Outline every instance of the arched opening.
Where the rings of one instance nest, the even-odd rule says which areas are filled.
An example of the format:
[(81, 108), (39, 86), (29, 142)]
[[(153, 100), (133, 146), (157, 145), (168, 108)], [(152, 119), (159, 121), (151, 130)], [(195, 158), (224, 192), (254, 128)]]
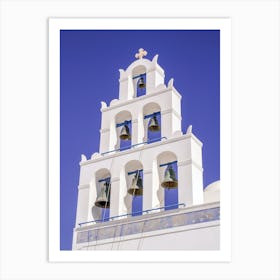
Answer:
[[(92, 209), (93, 215), (94, 217), (98, 216), (98, 220), (103, 221), (108, 221), (110, 216), (110, 204), (111, 182), (111, 175), (109, 170), (104, 168), (99, 170), (98, 170), (95, 175), (96, 181), (96, 192), (97, 194), (96, 199), (94, 205)], [(98, 215), (95, 214), (98, 213)]]
[(122, 111), (117, 114), (115, 118), (116, 127), (117, 143), (115, 149), (125, 150), (131, 148), (132, 126), (132, 116), (130, 112), (126, 111)]
[(156, 103), (148, 103), (143, 107), (144, 125), (144, 142), (153, 143), (161, 140), (161, 110), (160, 106)]
[(176, 155), (172, 152), (167, 151), (162, 153), (157, 157), (158, 164), (159, 184), (160, 184), (161, 192), (163, 192), (164, 208), (165, 210), (169, 210), (178, 208), (178, 176), (177, 159)]
[(134, 68), (132, 72), (132, 77), (134, 92), (134, 97), (138, 97), (146, 94), (146, 87), (147, 83), (146, 78), (146, 69), (144, 66), (140, 65), (140, 66)]
[(144, 182), (143, 173), (143, 166), (140, 161), (134, 160), (133, 161), (129, 161), (125, 166), (126, 179), (127, 189), (127, 204), (131, 204), (127, 206), (128, 212), (132, 213), (132, 216), (142, 215), (143, 207), (143, 180)]

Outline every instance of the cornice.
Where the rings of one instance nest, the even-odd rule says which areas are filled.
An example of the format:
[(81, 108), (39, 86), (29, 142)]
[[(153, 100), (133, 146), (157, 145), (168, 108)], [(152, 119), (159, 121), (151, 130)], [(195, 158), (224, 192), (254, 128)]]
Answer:
[(150, 149), (155, 147), (164, 145), (168, 145), (172, 143), (177, 142), (188, 139), (193, 139), (199, 145), (202, 147), (202, 143), (191, 133), (190, 134), (186, 134), (178, 137), (175, 137), (157, 142), (152, 143), (148, 144), (144, 144), (140, 146), (140, 145), (127, 150), (115, 152), (111, 154), (101, 155), (100, 156), (100, 157), (94, 159), (90, 159), (86, 161), (80, 162), (80, 166), (82, 166), (101, 161), (113, 158), (118, 156), (127, 154), (141, 152), (139, 151)]
[(109, 111), (120, 107), (126, 106), (133, 103), (153, 97), (164, 93), (170, 91), (176, 95), (180, 98), (181, 98), (181, 95), (172, 87), (173, 88), (168, 88), (168, 87), (158, 91), (146, 94), (146, 95), (141, 96), (128, 100), (121, 101), (121, 100), (116, 104), (109, 106), (111, 107), (101, 108), (100, 111), (103, 112)]

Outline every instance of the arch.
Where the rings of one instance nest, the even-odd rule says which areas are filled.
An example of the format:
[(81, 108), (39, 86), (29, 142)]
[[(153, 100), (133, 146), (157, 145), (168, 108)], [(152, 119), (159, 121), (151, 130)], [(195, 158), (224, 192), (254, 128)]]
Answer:
[(167, 169), (170, 165), (175, 173), (176, 180), (177, 179), (178, 180), (177, 158), (176, 154), (170, 151), (166, 151), (161, 153), (157, 156), (157, 161), (159, 184), (158, 197), (161, 202), (161, 207), (165, 206), (165, 210), (175, 209), (173, 208), (178, 208), (177, 203), (178, 205), (178, 188), (171, 189), (165, 188), (162, 187), (162, 182), (164, 181), (165, 177), (165, 173)]
[(95, 172), (95, 174), (96, 180), (103, 179), (103, 178), (110, 177), (110, 171), (106, 168), (102, 168), (98, 170)]
[[(144, 180), (143, 175), (143, 164), (138, 160), (131, 160), (125, 164), (124, 171), (125, 169), (126, 187), (127, 193), (125, 197), (124, 198), (124, 202), (126, 206), (128, 214), (129, 213), (134, 213), (133, 216), (137, 215), (141, 215), (141, 214), (143, 207), (143, 195), (133, 195), (128, 192), (130, 187), (132, 186), (133, 180), (135, 180), (135, 178), (140, 178), (141, 181), (142, 179), (142, 185)], [(139, 212), (137, 213), (135, 215), (135, 212)]]
[(146, 66), (142, 64), (143, 65), (138, 65), (131, 69), (132, 76), (135, 76), (140, 75), (144, 73), (146, 73), (147, 69), (147, 68)]
[[(131, 112), (125, 110), (117, 113), (115, 116), (114, 128), (111, 129), (114, 129), (112, 134), (115, 139), (115, 142), (114, 149), (118, 149), (122, 150), (129, 149), (131, 146), (131, 136), (133, 131), (132, 130), (132, 116)], [(127, 139), (122, 139), (120, 138), (122, 131), (126, 125), (128, 134), (129, 135)]]
[[(105, 221), (109, 219), (110, 215), (110, 208), (102, 208), (95, 206), (95, 202), (99, 197), (100, 196), (102, 187), (106, 182), (109, 183), (109, 187), (108, 202), (110, 205), (110, 189), (111, 185), (110, 183), (111, 179), (111, 175), (110, 171), (106, 168), (101, 168), (95, 172), (95, 182), (96, 194), (97, 194), (93, 205), (92, 208), (92, 215), (95, 221), (96, 220), (101, 220)], [(107, 207), (107, 202), (106, 205)]]
[(125, 121), (126, 120), (131, 120), (132, 116), (131, 112), (127, 110), (124, 110), (119, 112), (115, 115), (115, 119), (116, 123), (120, 123)]
[[(152, 102), (144, 105), (143, 110), (143, 115), (144, 135), (143, 142), (152, 142), (159, 141), (161, 138), (161, 108), (159, 104), (154, 102)], [(153, 116), (153, 114), (157, 114), (155, 116), (158, 122), (160, 129), (159, 131), (154, 132), (150, 132), (148, 128), (149, 126), (149, 124)]]
[(124, 71), (128, 74), (127, 75), (134, 73), (132, 72), (139, 67), (144, 67), (147, 71), (151, 70), (155, 66), (157, 62), (155, 61), (151, 61), (147, 59), (143, 58), (143, 59), (136, 60), (128, 66), (126, 70)]
[(143, 107), (143, 113), (144, 115), (151, 114), (158, 111), (161, 111), (161, 108), (159, 104), (155, 102), (149, 102), (151, 103), (146, 103)]
[(157, 160), (159, 165), (164, 164), (170, 162), (177, 161), (177, 155), (173, 152), (169, 151), (165, 151), (161, 153), (157, 156)]
[(119, 91), (120, 100), (129, 100), (135, 98), (137, 95), (137, 81), (134, 77), (142, 74), (146, 74), (146, 85), (144, 94), (148, 94), (154, 90), (159, 86), (164, 86), (164, 70), (157, 64), (158, 56), (159, 55), (155, 55), (152, 61), (143, 58), (135, 61), (130, 64), (126, 69), (127, 70), (120, 69), (120, 93)]

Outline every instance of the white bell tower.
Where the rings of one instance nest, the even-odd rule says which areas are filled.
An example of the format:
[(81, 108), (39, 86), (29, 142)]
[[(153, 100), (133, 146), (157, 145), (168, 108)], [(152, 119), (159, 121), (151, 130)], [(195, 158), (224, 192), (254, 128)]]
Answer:
[[(101, 111), (102, 117), (100, 133), (100, 145), (99, 152), (93, 154), (89, 160), (83, 154), (80, 164), (80, 174), (77, 210), (73, 241), (73, 249), (77, 248), (77, 244), (82, 240), (81, 229), (85, 226), (100, 226), (103, 210), (95, 205), (102, 205), (96, 200), (108, 199), (105, 204), (110, 213), (109, 221), (103, 222), (109, 225), (121, 220), (123, 224), (127, 220), (142, 217), (147, 217), (153, 212), (169, 213), (165, 208), (164, 201), (165, 190), (163, 180), (170, 180), (173, 187), (178, 189), (178, 208), (187, 208), (203, 203), (203, 178), (202, 155), (202, 144), (192, 132), (191, 125), (184, 133), (181, 128), (181, 96), (174, 86), (172, 78), (166, 85), (164, 81), (165, 76), (164, 71), (158, 63), (158, 54), (151, 60), (144, 58), (148, 53), (140, 48), (135, 61), (128, 66), (126, 70), (120, 69), (119, 88), (119, 98), (111, 101), (109, 105), (101, 101)], [(141, 184), (142, 206), (141, 215), (133, 216), (133, 193), (128, 191), (135, 179), (135, 174), (141, 176)], [(109, 187), (107, 199), (104, 191), (105, 181)], [(172, 174), (167, 174), (167, 170), (170, 166), (174, 169)], [(153, 138), (153, 132), (157, 137)], [(169, 187), (169, 181), (165, 184)]]

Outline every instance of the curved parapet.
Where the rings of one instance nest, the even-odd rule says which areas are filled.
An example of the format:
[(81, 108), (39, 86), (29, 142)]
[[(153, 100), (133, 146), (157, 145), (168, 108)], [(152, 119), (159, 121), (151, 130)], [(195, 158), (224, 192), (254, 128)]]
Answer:
[(83, 162), (87, 161), (87, 159), (85, 155), (83, 154), (81, 154), (81, 161), (79, 162)]
[(192, 125), (189, 125), (187, 129), (186, 134), (191, 134), (192, 132)]
[(157, 62), (159, 55), (157, 54), (153, 57), (152, 62), (153, 64), (157, 65)]
[(172, 137), (176, 138), (174, 137), (179, 137), (183, 135), (182, 131), (178, 130), (174, 132), (172, 136)]
[(204, 203), (206, 203), (220, 201), (220, 181), (218, 180), (208, 185), (204, 190)]
[[(120, 78), (119, 80), (120, 84), (119, 89), (119, 100), (129, 100), (144, 94), (149, 94), (155, 91), (158, 86), (164, 87), (164, 78), (165, 76), (164, 71), (158, 63), (158, 55), (155, 55), (152, 60), (152, 61), (146, 58), (143, 58), (144, 54), (143, 55), (144, 49), (139, 49), (139, 53), (137, 55), (137, 59), (130, 64), (125, 70), (119, 69), (120, 74)], [(145, 87), (142, 87), (145, 92), (138, 93), (138, 81), (140, 80), (145, 83)]]
[(163, 77), (164, 75), (164, 71), (158, 63), (158, 55), (155, 55), (152, 61), (148, 59), (144, 58), (136, 60), (129, 65), (126, 69), (127, 70), (119, 69), (121, 78), (123, 78), (127, 77), (133, 73), (135, 68), (139, 68), (140, 65), (142, 69), (146, 69), (146, 72), (155, 71), (155, 70), (161, 74)]
[(101, 102), (101, 110), (107, 108), (107, 106), (106, 102), (102, 101)]
[(168, 83), (168, 88), (172, 88), (174, 83), (174, 79), (172, 78), (171, 78)]
[(96, 152), (92, 154), (91, 159), (96, 159), (101, 157), (102, 156), (98, 153)]
[(110, 102), (110, 106), (116, 105), (117, 104), (119, 100), (118, 99), (114, 99)]

